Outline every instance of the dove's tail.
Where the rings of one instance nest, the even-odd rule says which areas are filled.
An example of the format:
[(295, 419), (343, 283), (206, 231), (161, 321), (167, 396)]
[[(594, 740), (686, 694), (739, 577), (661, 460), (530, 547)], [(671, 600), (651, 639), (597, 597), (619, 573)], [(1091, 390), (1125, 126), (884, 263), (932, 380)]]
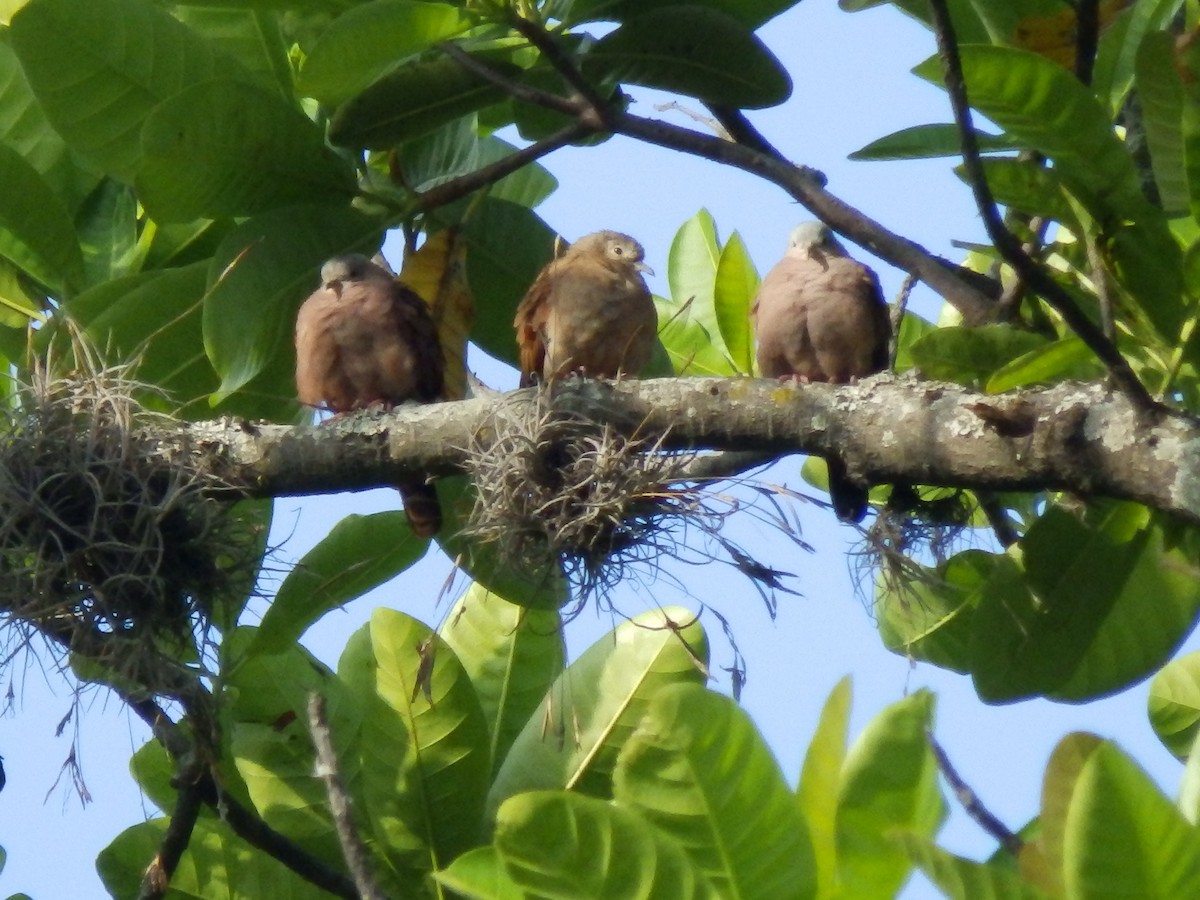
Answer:
[(412, 532), (421, 537), (429, 537), (438, 532), (442, 523), (441, 509), (434, 485), (419, 481), (401, 483), (397, 485)]

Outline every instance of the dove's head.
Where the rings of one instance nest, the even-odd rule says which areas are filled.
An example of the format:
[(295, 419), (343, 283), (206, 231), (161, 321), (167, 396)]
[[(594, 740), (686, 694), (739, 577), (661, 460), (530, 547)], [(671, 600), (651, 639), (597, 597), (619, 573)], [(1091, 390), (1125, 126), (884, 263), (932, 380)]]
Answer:
[(795, 250), (809, 257), (819, 254), (831, 256), (847, 256), (847, 252), (827, 225), (818, 221), (803, 222), (794, 228), (789, 238), (789, 251)]
[(614, 264), (625, 264), (639, 272), (653, 274), (653, 270), (644, 263), (644, 249), (638, 241), (628, 235), (614, 231), (605, 230), (591, 234), (579, 239), (571, 248), (572, 252), (597, 254)]

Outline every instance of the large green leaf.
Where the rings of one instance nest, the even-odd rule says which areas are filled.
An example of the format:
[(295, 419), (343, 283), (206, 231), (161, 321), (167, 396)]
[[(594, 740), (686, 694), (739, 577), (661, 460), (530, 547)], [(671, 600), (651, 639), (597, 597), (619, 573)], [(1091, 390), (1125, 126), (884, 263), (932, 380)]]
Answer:
[(104, 282), (65, 304), (73, 320), (83, 326), (94, 347), (101, 348), (107, 360), (116, 363), (140, 359), (137, 378), (167, 392), (168, 408), (176, 415), (192, 419), (206, 418), (212, 413), (202, 401), (217, 386), (217, 379), (205, 356), (201, 335), (201, 311), (205, 288), (205, 264), (201, 263), (162, 271), (153, 271)]
[(972, 658), (976, 689), (985, 700), (1000, 702), (1037, 694), (1076, 701), (1109, 694), (1149, 674), (1161, 666), (1194, 625), (1200, 608), (1200, 588), (1189, 574), (1190, 547), (1173, 545), (1158, 518), (1134, 503), (1112, 503), (1095, 508), (1088, 522), (1053, 506), (1029, 529), (1021, 543), (1026, 573), (1025, 585), (989, 591), (976, 614)]
[(326, 537), (298, 562), (281, 584), (247, 652), (251, 655), (277, 653), (291, 648), (308, 628), (325, 614), (391, 579), (420, 558), (428, 548), (428, 540), (413, 535), (402, 510), (366, 515), (349, 515), (340, 520)]
[(138, 205), (136, 195), (130, 187), (110, 178), (104, 178), (82, 204), (74, 218), (83, 259), (85, 286), (90, 287), (130, 274), (138, 268), (143, 261), (144, 249), (138, 246)]
[(509, 877), (499, 853), (493, 846), (489, 845), (471, 850), (457, 857), (447, 868), (435, 873), (438, 883), (468, 900), (523, 900), (526, 896), (517, 883)]
[(675, 374), (700, 375), (733, 375), (735, 370), (724, 344), (715, 300), (718, 269), (722, 253), (714, 222), (707, 210), (703, 209), (682, 225), (673, 240), (668, 259), (668, 276), (672, 297), (670, 302), (657, 301), (659, 317), (659, 337), (671, 359)]
[(796, 794), (811, 839), (814, 867), (819, 897), (835, 896), (838, 874), (837, 845), (837, 814), (842, 766), (845, 760), (852, 691), (850, 678), (846, 675), (832, 690), (824, 706), (815, 732), (806, 752)]
[(984, 593), (995, 588), (992, 579), (998, 557), (980, 550), (968, 550), (956, 554), (939, 567), (920, 570), (920, 575), (914, 579), (880, 577), (877, 586), (877, 622), (883, 644), (894, 652), (959, 672), (969, 672), (971, 665), (970, 643), (973, 630), (973, 617)]
[(377, 0), (371, 3), (353, 7), (335, 19), (324, 32), (305, 60), (297, 84), (297, 92), (330, 105), (341, 103), (360, 91), (399, 62), (432, 46), (464, 30), (469, 23), (462, 11), (449, 4), (411, 0)]
[(1036, 348), (1002, 366), (990, 375), (985, 384), (985, 392), (995, 394), (1036, 384), (1058, 382), (1069, 379), (1075, 379), (1083, 381), (1101, 379), (1105, 374), (1104, 366), (1080, 338), (1072, 336)]
[(759, 286), (759, 278), (741, 236), (735, 231), (721, 250), (714, 283), (714, 307), (721, 337), (737, 372), (748, 375), (754, 372), (754, 345), (750, 325), (749, 312)]
[(466, 274), (476, 305), (476, 317), (470, 338), (491, 355), (515, 366), (519, 364), (513, 322), (517, 306), (543, 266), (553, 258), (555, 232), (529, 208), (509, 201), (486, 198), (472, 213), (467, 222), (466, 239)]
[(447, 615), (440, 634), (457, 656), (472, 682), (488, 722), (493, 773), (498, 769), (517, 735), (526, 724), (563, 668), (565, 651), (561, 617), (557, 612), (527, 608), (511, 603), (476, 583), (470, 586)]
[(524, 791), (546, 788), (578, 789), (601, 797), (610, 795), (610, 776), (620, 749), (639, 722), (656, 691), (665, 685), (680, 682), (702, 683), (706, 679), (708, 644), (703, 630), (693, 612), (673, 607), (644, 613), (618, 626), (613, 634), (601, 638), (560, 675), (517, 738), (494, 781), (488, 800), (489, 816), (507, 798)]
[(912, 362), (928, 378), (951, 381), (970, 386), (985, 383), (991, 374), (1014, 360), (1046, 344), (1046, 337), (1005, 325), (988, 325), (974, 328), (960, 326), (935, 329), (912, 344), (909, 351)]
[(348, 203), (354, 196), (357, 184), (351, 167), (326, 147), (320, 128), (280, 97), (253, 85), (230, 79), (215, 79), (187, 87), (158, 105), (147, 117), (142, 130), (143, 159), (135, 182), (142, 202), (155, 219), (171, 221), (251, 215), (286, 205)]
[(599, 40), (584, 57), (584, 72), (597, 80), (609, 78), (693, 96), (707, 102), (743, 108), (760, 108), (781, 104), (791, 94), (791, 79), (781, 63), (757, 37), (730, 14), (698, 5), (680, 5), (654, 9), (627, 20), (617, 29)]
[(63, 202), (31, 164), (10, 147), (0, 144), (0, 253), (58, 296), (68, 295), (82, 286), (84, 275), (83, 258), (70, 214)]
[[(996, 202), (1032, 216), (1039, 216), (1060, 222), (1076, 234), (1081, 234), (1079, 222), (1055, 172), (1037, 161), (1014, 158), (984, 159), (982, 163), (988, 184)], [(957, 166), (954, 173), (969, 184), (969, 178), (963, 166)]]
[(497, 813), (495, 846), (509, 878), (522, 889), (522, 896), (570, 898), (644, 897), (659, 900), (695, 900), (726, 896), (715, 891), (681, 848), (634, 813), (594, 798), (562, 792), (536, 791), (509, 798)]
[(0, 143), (11, 148), (23, 157), (42, 177), (65, 205), (72, 210), (100, 178), (95, 172), (85, 172), (77, 164), (63, 139), (51, 126), (32, 90), (15, 52), (7, 42), (0, 40)]
[(721, 896), (745, 898), (813, 897), (817, 893), (813, 850), (803, 816), (769, 748), (747, 715), (733, 701), (696, 684), (666, 685), (655, 694), (640, 724), (619, 753), (612, 789), (617, 803), (635, 810), (685, 849), (694, 864)]
[(375, 663), (375, 685), (378, 695), (406, 724), (410, 742), (401, 773), (404, 791), (395, 797), (368, 796), (367, 803), (376, 809), (392, 810), (425, 841), (429, 869), (434, 871), (479, 842), (482, 833), (481, 820), (491, 769), (487, 722), (469, 676), (450, 648), (423, 624), (395, 610), (377, 609), (371, 617), (370, 634)]
[(1170, 662), (1155, 675), (1151, 683), (1148, 698), (1150, 722), (1159, 738), (1170, 751), (1179, 758), (1187, 758), (1196, 744), (1195, 738), (1200, 731), (1200, 652), (1193, 652)]
[[(449, 59), (423, 60), (405, 64), (380, 78), (364, 90), (338, 107), (331, 121), (329, 136), (332, 143), (357, 148), (385, 149), (428, 132), (452, 120), (502, 100), (505, 96), (501, 89)], [(509, 78), (520, 72), (518, 68), (495, 54), (483, 54), (476, 58)]]
[(288, 52), (289, 37), (283, 34), (284, 17), (261, 9), (263, 4), (253, 3), (244, 8), (223, 8), (177, 5), (172, 9), (175, 17), (208, 40), (210, 44), (237, 59), (261, 87), (290, 99), (293, 95), (293, 74)]
[(837, 821), (839, 869), (847, 897), (893, 897), (911, 872), (912, 862), (892, 836), (896, 830), (933, 838), (947, 812), (938, 785), (936, 764), (925, 736), (932, 723), (933, 696), (923, 689), (892, 705), (876, 716), (853, 744), (843, 767), (839, 812)]
[(348, 206), (303, 205), (272, 210), (245, 221), (226, 236), (212, 258), (209, 271), (210, 290), (204, 302), (203, 318), (205, 350), (221, 379), (220, 398), (236, 391), (265, 370), (272, 376), (272, 386), (286, 397), (294, 397), (294, 356), (292, 340), (296, 310), (305, 296), (316, 287), (321, 264), (329, 257), (353, 250), (371, 252), (381, 243), (382, 223)]
[(1146, 36), (1137, 54), (1136, 74), (1143, 126), (1149, 150), (1155, 182), (1163, 208), (1170, 215), (1177, 215), (1188, 210), (1190, 202), (1183, 131), (1184, 91), (1179, 72), (1173, 64), (1174, 37), (1166, 32), (1154, 32)]
[(949, 900), (1040, 900), (1049, 896), (1033, 886), (1022, 882), (1017, 874), (1010, 869), (994, 863), (982, 863), (956, 856), (940, 848), (931, 841), (909, 834), (899, 837), (910, 857)]
[(150, 0), (32, 0), (12, 17), (10, 37), (30, 84), (54, 128), (73, 148), (107, 173), (129, 182), (134, 176), (141, 156), (141, 129), (147, 115), (160, 102), (189, 85), (216, 77), (254, 79), (235, 58), (225, 55)]
[(1100, 745), (1083, 766), (1066, 817), (1063, 840), (1064, 854), (1064, 883), (1067, 895), (1074, 898), (1104, 898), (1123, 896), (1164, 900), (1200, 896), (1200, 834), (1159, 790), (1150, 777), (1114, 745), (1106, 742)]
[[(327, 900), (329, 894), (271, 857), (237, 838), (222, 823), (202, 820), (197, 822), (188, 842), (188, 847), (171, 879), (171, 896), (199, 900), (215, 896), (234, 897), (253, 897), (257, 900)], [(165, 819), (156, 819), (127, 828), (99, 854), (96, 864), (100, 876), (112, 897), (137, 897), (147, 864), (160, 851), (169, 822)]]

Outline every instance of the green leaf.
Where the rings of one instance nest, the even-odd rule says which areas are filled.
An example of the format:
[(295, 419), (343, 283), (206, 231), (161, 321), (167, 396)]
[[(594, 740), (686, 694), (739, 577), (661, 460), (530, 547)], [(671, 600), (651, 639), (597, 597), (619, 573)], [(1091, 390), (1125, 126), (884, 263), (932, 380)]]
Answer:
[(83, 258), (70, 214), (61, 200), (36, 170), (10, 147), (0, 144), (0, 255), (10, 260), (60, 298), (80, 288), (84, 278)]
[(619, 28), (597, 41), (584, 58), (584, 73), (598, 80), (609, 78), (694, 96), (706, 102), (744, 108), (760, 108), (778, 105), (790, 97), (792, 85), (787, 71), (761, 40), (730, 14), (698, 5), (680, 5), (651, 10), (625, 21)]
[(320, 265), (330, 257), (353, 250), (371, 252), (379, 245), (383, 224), (349, 206), (303, 205), (272, 210), (241, 223), (224, 238), (213, 256), (209, 271), (210, 290), (205, 299), (203, 314), (205, 350), (221, 380), (218, 399), (225, 398), (263, 372), (270, 376), (270, 385), (280, 399), (294, 399), (294, 357), (292, 337), (296, 312), (304, 297), (316, 287)]
[[(961, 156), (962, 150), (960, 132), (954, 124), (928, 124), (909, 127), (877, 139), (848, 155), (849, 160), (870, 161), (918, 159)], [(976, 131), (976, 140), (982, 152), (1006, 151), (1020, 148), (1021, 144), (1007, 135), (993, 135)]]
[[(1114, 134), (1108, 114), (1084, 85), (1059, 64), (1029, 51), (991, 45), (965, 45), (960, 47), (964, 75), (971, 104), (1011, 135), (1051, 158), (1059, 175), (1102, 220), (1111, 216), (1137, 218), (1148, 205), (1141, 194), (1136, 171), (1120, 140)], [(934, 82), (940, 81), (940, 60), (935, 56), (917, 66), (915, 73)]]
[(529, 720), (555, 679), (563, 671), (565, 651), (561, 617), (557, 612), (526, 608), (509, 602), (478, 584), (472, 584), (446, 616), (440, 634), (458, 658), (475, 688), (490, 730), (490, 744), (493, 773), (498, 769), (517, 735)]
[(1156, 734), (1171, 753), (1180, 759), (1188, 758), (1196, 744), (1195, 738), (1200, 731), (1200, 652), (1194, 652), (1171, 661), (1155, 675), (1150, 685), (1148, 700), (1150, 722)]
[(205, 286), (205, 263), (158, 271), (153, 271), (105, 282), (67, 302), (66, 307), (72, 319), (83, 326), (94, 347), (103, 348), (104, 358), (114, 364), (139, 360), (138, 378), (167, 392), (170, 412), (189, 418), (207, 418), (212, 412), (198, 402), (216, 388), (217, 380), (205, 356), (201, 335), (201, 312)]
[(413, 535), (402, 510), (365, 515), (351, 514), (340, 520), (325, 538), (300, 560), (281, 584), (247, 652), (251, 655), (278, 653), (292, 647), (310, 626), (324, 615), (396, 576), (423, 556), (428, 546), (428, 540)]
[(474, 849), (460, 855), (448, 867), (434, 874), (438, 883), (468, 900), (523, 900), (526, 896), (517, 883), (509, 877), (498, 852), (492, 845)]
[(1067, 896), (1082, 898), (1123, 896), (1169, 900), (1200, 895), (1200, 834), (1159, 791), (1148, 775), (1111, 743), (1104, 742), (1091, 755), (1083, 767), (1067, 813), (1064, 836), (1064, 880)]
[[(452, 120), (502, 100), (505, 96), (501, 89), (467, 70), (451, 59), (433, 59), (407, 63), (382, 77), (338, 108), (331, 119), (329, 138), (335, 144), (356, 148), (385, 149), (428, 132)], [(496, 54), (471, 54), (505, 77), (514, 77), (521, 70)]]
[(396, 787), (405, 789), (395, 797), (368, 796), (376, 822), (394, 813), (425, 842), (427, 858), (420, 867), (433, 871), (480, 842), (481, 820), (491, 768), (486, 720), (468, 675), (451, 650), (424, 625), (397, 611), (377, 608), (372, 615), (370, 626), (371, 645), (376, 665), (375, 684), (379, 697), (405, 722), (410, 742)]
[[(960, 43), (973, 43), (986, 42), (991, 38), (978, 10), (978, 0), (950, 0), (947, 4)], [(932, 13), (927, 0), (838, 0), (839, 8), (847, 12), (857, 12), (884, 5), (894, 5), (907, 15), (924, 24), (932, 31)]]
[(508, 799), (497, 814), (495, 846), (510, 879), (522, 889), (522, 896), (555, 897), (652, 897), (656, 900), (706, 900), (720, 896), (707, 882), (681, 848), (634, 813), (594, 798), (561, 792), (535, 791)]
[(83, 202), (75, 218), (79, 242), (83, 256), (85, 286), (90, 287), (131, 274), (142, 261), (142, 253), (138, 246), (138, 200), (131, 188), (111, 178), (105, 178)]
[(476, 303), (476, 318), (470, 338), (488, 353), (515, 366), (519, 365), (513, 322), (517, 306), (543, 266), (553, 259), (555, 232), (529, 208), (509, 201), (486, 198), (473, 212), (467, 222), (465, 242), (467, 247), (466, 264), (467, 279)]
[(1040, 812), (1037, 820), (1041, 830), (1027, 852), (1042, 860), (1040, 883), (1052, 894), (1061, 896), (1063, 892), (1064, 851), (1064, 836), (1068, 815), (1081, 772), (1090, 758), (1103, 743), (1099, 737), (1086, 733), (1072, 733), (1061, 739), (1054, 749), (1044, 775)]
[(219, 8), (176, 5), (172, 12), (178, 19), (204, 38), (213, 46), (239, 61), (261, 87), (289, 99), (293, 98), (293, 75), (288, 53), (290, 37), (285, 37), (283, 31), (283, 16), (261, 9), (261, 4), (247, 4), (248, 8)]
[(956, 856), (940, 848), (931, 841), (909, 834), (900, 834), (899, 838), (910, 857), (949, 900), (1040, 900), (1049, 896), (1031, 885), (1022, 882), (1019, 876), (1010, 869), (994, 863), (982, 863)]
[[(562, 17), (567, 23), (579, 23), (598, 20), (609, 21), (621, 21), (638, 16), (649, 10), (678, 5), (679, 0), (557, 0), (552, 7), (554, 17)], [(736, 19), (749, 29), (756, 29), (772, 18), (795, 5), (796, 0), (693, 0), (691, 6), (704, 7), (724, 13)]]
[[(1055, 171), (1035, 161), (1005, 158), (983, 160), (982, 164), (988, 184), (997, 202), (1033, 216), (1042, 216), (1062, 223), (1076, 234), (1082, 233), (1078, 219)], [(969, 186), (970, 180), (963, 166), (957, 166), (954, 173)]]
[(237, 80), (212, 80), (186, 88), (157, 106), (147, 118), (142, 131), (143, 157), (136, 181), (140, 199), (152, 216), (163, 221), (182, 222), (197, 218), (245, 216), (292, 204), (334, 204), (352, 200), (357, 186), (351, 168), (325, 146), (322, 133), (312, 121), (277, 96)]
[[(1147, 37), (1166, 29), (1184, 0), (1144, 0), (1137, 3), (1108, 3), (1109, 10), (1101, 9), (1102, 30), (1093, 72), (1092, 87), (1098, 97), (1106, 99), (1114, 117), (1120, 113), (1134, 81), (1138, 54)], [(1115, 19), (1105, 24), (1105, 19), (1119, 6), (1126, 7), (1117, 13)]]
[(1155, 182), (1164, 211), (1170, 216), (1188, 211), (1190, 202), (1183, 130), (1184, 90), (1180, 75), (1174, 64), (1174, 37), (1167, 32), (1154, 32), (1147, 35), (1137, 53), (1136, 62), (1136, 75), (1142, 120), (1148, 145)]
[(722, 253), (713, 219), (706, 209), (702, 209), (682, 225), (676, 234), (669, 252), (667, 273), (672, 295), (670, 302), (655, 298), (659, 317), (659, 337), (670, 358), (675, 374), (700, 375), (731, 375), (736, 372), (723, 342), (716, 304), (717, 274)]
[(1118, 690), (1159, 668), (1195, 624), (1200, 604), (1200, 589), (1189, 573), (1189, 549), (1170, 545), (1159, 520), (1138, 504), (1114, 503), (1097, 506), (1087, 522), (1054, 506), (1037, 520), (1021, 541), (1026, 574), (1024, 581), (1005, 568), (1005, 582), (994, 581), (976, 614), (972, 654), (975, 685), (982, 699), (1003, 702), (1037, 694), (1073, 701), (1095, 698)]
[[(223, 824), (200, 819), (192, 831), (187, 849), (171, 879), (171, 895), (185, 898), (199, 898), (216, 896), (253, 897), (257, 900), (327, 900), (329, 894), (271, 857), (237, 838)], [(98, 855), (96, 867), (106, 888), (113, 897), (136, 897), (148, 862), (159, 852), (169, 823), (167, 819), (155, 819), (126, 829)]]
[(851, 679), (847, 676), (841, 679), (831, 692), (824, 706), (815, 732), (806, 752), (797, 790), (797, 800), (812, 840), (813, 858), (819, 897), (835, 896), (838, 873), (837, 844), (837, 814), (841, 773), (847, 750), (847, 739), (852, 693)]
[(598, 796), (610, 795), (610, 776), (619, 750), (638, 723), (655, 693), (664, 685), (681, 682), (702, 683), (706, 679), (708, 647), (705, 634), (694, 614), (681, 608), (671, 607), (644, 613), (618, 626), (614, 633), (600, 639), (561, 674), (517, 738), (494, 781), (488, 799), (489, 818), (505, 799), (521, 792), (543, 788), (577, 789)]
[(51, 126), (28, 81), (15, 52), (8, 42), (0, 41), (0, 143), (11, 148), (23, 157), (42, 177), (67, 208), (72, 210), (100, 179), (96, 172), (86, 172), (78, 165), (61, 136)]
[(968, 550), (954, 555), (942, 565), (932, 569), (923, 569), (923, 577), (892, 584), (882, 575), (877, 585), (878, 609), (878, 625), (882, 641), (889, 650), (907, 657), (926, 661), (957, 672), (970, 672), (972, 659), (970, 649), (975, 612), (984, 593), (993, 589), (992, 577), (997, 565), (997, 556), (978, 550)]
[(1031, 385), (1053, 383), (1069, 379), (1088, 380), (1099, 379), (1105, 374), (1103, 365), (1081, 339), (1074, 336), (1046, 344), (1019, 357), (995, 370), (986, 381), (985, 391), (991, 395)]
[(235, 58), (223, 54), (150, 0), (90, 0), (85, 5), (72, 0), (32, 0), (11, 19), (11, 40), (30, 84), (55, 130), (76, 150), (107, 173), (127, 182), (132, 181), (141, 157), (141, 129), (147, 116), (158, 103), (189, 85), (216, 77), (253, 79)]
[(912, 362), (928, 378), (951, 381), (971, 386), (986, 382), (989, 376), (1012, 361), (1045, 345), (1048, 341), (1044, 337), (1006, 325), (989, 325), (981, 327), (949, 327), (936, 329), (913, 343), (909, 350)]
[(931, 838), (944, 820), (947, 811), (938, 786), (937, 767), (925, 736), (931, 726), (934, 698), (929, 692), (922, 690), (890, 706), (874, 718), (852, 746), (843, 767), (837, 826), (840, 878), (847, 897), (892, 897), (910, 874), (912, 864), (901, 846), (893, 842), (892, 833), (897, 830)]
[(350, 8), (331, 22), (305, 60), (296, 88), (298, 94), (312, 97), (325, 104), (336, 105), (352, 97), (401, 61), (463, 31), (470, 24), (461, 11), (448, 4), (407, 0), (378, 0), (372, 3)]
[(714, 285), (714, 306), (721, 336), (738, 373), (749, 375), (754, 372), (754, 348), (749, 316), (749, 312), (759, 286), (759, 278), (741, 236), (735, 231), (722, 249), (718, 263)]
[(612, 789), (617, 803), (634, 810), (687, 850), (692, 862), (720, 895), (746, 898), (813, 897), (816, 893), (813, 852), (805, 821), (769, 748), (747, 715), (731, 699), (708, 691), (702, 685), (684, 683), (664, 686), (654, 696), (640, 724), (619, 753)]
[(139, 789), (160, 810), (168, 814), (175, 808), (177, 792), (172, 780), (177, 776), (176, 768), (165, 748), (155, 740), (150, 740), (137, 749), (130, 759), (130, 772)]

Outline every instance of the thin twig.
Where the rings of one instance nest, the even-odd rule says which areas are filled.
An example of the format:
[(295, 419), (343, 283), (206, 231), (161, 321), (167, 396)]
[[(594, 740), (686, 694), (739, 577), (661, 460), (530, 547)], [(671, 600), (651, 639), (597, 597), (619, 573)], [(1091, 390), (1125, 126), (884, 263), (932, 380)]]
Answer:
[(903, 282), (899, 293), (890, 310), (890, 320), (891, 332), (889, 340), (888, 357), (888, 368), (894, 371), (898, 353), (901, 327), (911, 293), (917, 280), (915, 275), (908, 274)]
[(324, 697), (317, 692), (311, 692), (308, 699), (308, 725), (316, 751), (316, 773), (325, 784), (335, 831), (358, 892), (358, 896), (367, 900), (386, 900), (370, 868), (368, 851), (354, 824), (350, 797), (340, 771), (327, 720)]
[(180, 785), (176, 794), (176, 804), (167, 829), (156, 855), (145, 872), (138, 897), (142, 900), (157, 900), (165, 895), (170, 885), (170, 881), (189, 842), (203, 802), (205, 772), (203, 766), (194, 762), (181, 774)]
[(999, 819), (983, 806), (975, 792), (965, 783), (950, 761), (945, 751), (933, 736), (932, 732), (927, 730), (926, 737), (939, 769), (967, 814), (987, 833), (999, 841), (1006, 851), (1015, 857), (1019, 854), (1024, 844), (1021, 838), (1006, 827)]
[(994, 494), (990, 492), (976, 491), (976, 495), (981, 509), (984, 513), (998, 541), (1002, 547), (1008, 548), (1020, 540), (1020, 535), (1009, 518), (1002, 505)]
[(552, 36), (541, 25), (515, 14), (509, 17), (513, 27), (536, 47), (580, 98), (599, 115), (608, 105)]
[(784, 157), (755, 127), (741, 111), (733, 107), (711, 103), (706, 105), (720, 124), (736, 142), (751, 149), (783, 161)]
[(1071, 296), (1064, 290), (1033, 260), (1025, 253), (1018, 239), (1005, 227), (987, 182), (980, 155), (956, 39), (946, 0), (930, 0), (944, 78), (960, 137), (964, 164), (980, 215), (990, 240), (1004, 258), (1027, 284), (1056, 310), (1070, 329), (1105, 363), (1114, 381), (1141, 413), (1152, 412), (1159, 408), (1116, 347), (1076, 304)]

